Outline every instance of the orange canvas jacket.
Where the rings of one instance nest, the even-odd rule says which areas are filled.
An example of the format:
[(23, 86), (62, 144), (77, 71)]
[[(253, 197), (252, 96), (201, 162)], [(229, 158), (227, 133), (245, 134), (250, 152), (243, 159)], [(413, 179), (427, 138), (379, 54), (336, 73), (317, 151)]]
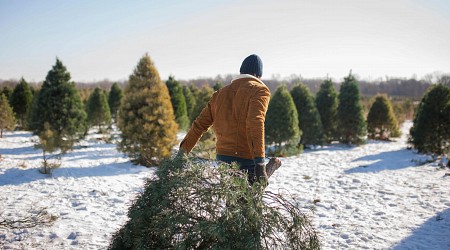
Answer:
[(230, 84), (215, 92), (207, 105), (196, 119), (180, 145), (183, 150), (189, 153), (204, 133), (212, 126), (217, 139), (216, 148), (216, 153), (220, 155), (231, 156), (246, 159), (252, 159), (265, 156), (264, 131), (264, 125), (265, 117), (270, 99), (270, 91), (266, 85), (259, 79), (250, 75), (244, 74), (234, 79)]

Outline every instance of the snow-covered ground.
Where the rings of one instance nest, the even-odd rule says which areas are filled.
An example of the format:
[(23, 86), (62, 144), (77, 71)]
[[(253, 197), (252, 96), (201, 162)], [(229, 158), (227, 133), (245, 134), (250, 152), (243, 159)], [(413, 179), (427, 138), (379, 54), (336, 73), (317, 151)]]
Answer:
[[(450, 176), (445, 176), (450, 170), (438, 168), (436, 162), (419, 166), (416, 162), (423, 162), (428, 158), (406, 149), (406, 135), (394, 142), (381, 142), (371, 141), (360, 147), (349, 147), (342, 145), (335, 145), (315, 150), (308, 150), (296, 157), (282, 158), (283, 166), (271, 177), (269, 190), (291, 196), (312, 216), (324, 249), (450, 249)], [(26, 132), (6, 132), (0, 142), (0, 218), (15, 218), (33, 208), (45, 208), (58, 218), (52, 225), (20, 230), (8, 230), (0, 228), (0, 249), (105, 249), (113, 233), (127, 220), (126, 214), (131, 201), (142, 188), (145, 179), (153, 175), (155, 169), (132, 165), (127, 158), (117, 151), (115, 146), (95, 138), (102, 136), (93, 134), (73, 151), (63, 157), (61, 167), (54, 170), (51, 176), (41, 174), (38, 170), (42, 157), (42, 151), (33, 149), (37, 138)], [(406, 134), (411, 123), (407, 122), (402, 129)]]

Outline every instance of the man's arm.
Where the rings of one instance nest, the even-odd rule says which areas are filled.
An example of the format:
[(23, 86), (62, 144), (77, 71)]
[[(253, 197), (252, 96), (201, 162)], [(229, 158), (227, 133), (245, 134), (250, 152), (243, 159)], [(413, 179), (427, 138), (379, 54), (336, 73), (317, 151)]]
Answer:
[(265, 154), (264, 131), (264, 126), (265, 118), (269, 103), (270, 99), (270, 93), (269, 89), (265, 86), (259, 86), (257, 91), (251, 98), (250, 100), (247, 118), (247, 137), (249, 148), (251, 149), (255, 163), (263, 163)]
[(213, 122), (212, 107), (213, 100), (215, 99), (215, 94), (213, 96), (206, 106), (203, 109), (198, 117), (196, 118), (188, 132), (180, 144), (180, 150), (183, 150), (185, 153), (189, 153), (199, 140), (204, 133), (210, 128)]

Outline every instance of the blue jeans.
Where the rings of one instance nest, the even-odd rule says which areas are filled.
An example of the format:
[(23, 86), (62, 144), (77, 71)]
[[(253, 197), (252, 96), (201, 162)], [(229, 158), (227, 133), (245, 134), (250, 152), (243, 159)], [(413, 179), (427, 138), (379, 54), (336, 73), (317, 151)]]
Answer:
[(255, 160), (258, 161), (264, 161), (264, 159), (263, 158), (259, 159), (259, 158), (254, 160), (246, 159), (235, 157), (220, 155), (216, 155), (216, 160), (224, 162), (230, 164), (233, 162), (235, 162), (239, 165), (239, 169), (244, 172), (247, 173), (249, 183), (252, 185), (255, 180), (255, 164), (256, 166)]

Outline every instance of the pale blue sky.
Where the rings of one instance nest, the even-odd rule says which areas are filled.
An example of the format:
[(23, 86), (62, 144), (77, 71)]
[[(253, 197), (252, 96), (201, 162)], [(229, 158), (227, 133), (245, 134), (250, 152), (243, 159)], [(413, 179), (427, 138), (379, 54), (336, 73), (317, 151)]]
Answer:
[(419, 77), (437, 71), (450, 73), (450, 2), (446, 0), (309, 0), (251, 0), (247, 1), (229, 0), (212, 1), (202, 0), (179, 1), (171, 0), (152, 1), (58, 0), (0, 0), (0, 79), (17, 79), (23, 76), (27, 81), (42, 81), (55, 62), (56, 57), (60, 58), (67, 67), (75, 81), (122, 80), (129, 77), (141, 56), (148, 52), (164, 80), (172, 73), (177, 79), (185, 79), (238, 73), (241, 61), (248, 55), (254, 53), (261, 55), (264, 65), (263, 79), (277, 75), (283, 77), (295, 74), (305, 77), (332, 77), (338, 80), (347, 75), (350, 69), (362, 78), (371, 79), (387, 76), (411, 77), (414, 73)]

